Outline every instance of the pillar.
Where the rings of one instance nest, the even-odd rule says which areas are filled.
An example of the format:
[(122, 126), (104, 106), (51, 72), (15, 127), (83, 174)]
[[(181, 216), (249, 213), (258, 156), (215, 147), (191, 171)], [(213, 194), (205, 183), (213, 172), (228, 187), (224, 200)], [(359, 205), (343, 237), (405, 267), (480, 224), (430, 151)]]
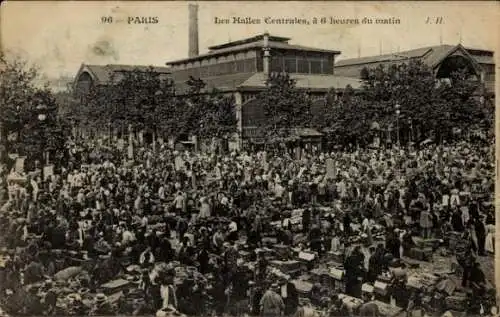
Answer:
[(242, 149), (243, 127), (242, 118), (242, 96), (241, 92), (235, 92), (234, 95), (236, 111), (237, 127), (237, 149), (240, 150)]
[(269, 42), (269, 33), (266, 32), (264, 35), (263, 54), (263, 67), (264, 77), (265, 75), (266, 79), (269, 74), (270, 66), (270, 50), (268, 40)]

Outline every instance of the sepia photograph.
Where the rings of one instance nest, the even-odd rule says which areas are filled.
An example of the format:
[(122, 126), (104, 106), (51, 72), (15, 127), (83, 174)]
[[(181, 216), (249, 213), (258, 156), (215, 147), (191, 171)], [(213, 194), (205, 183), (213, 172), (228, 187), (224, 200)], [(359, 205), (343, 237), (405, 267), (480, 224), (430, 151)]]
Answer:
[(0, 317), (31, 316), (88, 316), (339, 317), (343, 316), (420, 317), (500, 316), (495, 267), (496, 251), (495, 183), (497, 174), (495, 136), (496, 73), (500, 40), (500, 4), (493, 1), (452, 2), (230, 1), (6, 1), (0, 8)]

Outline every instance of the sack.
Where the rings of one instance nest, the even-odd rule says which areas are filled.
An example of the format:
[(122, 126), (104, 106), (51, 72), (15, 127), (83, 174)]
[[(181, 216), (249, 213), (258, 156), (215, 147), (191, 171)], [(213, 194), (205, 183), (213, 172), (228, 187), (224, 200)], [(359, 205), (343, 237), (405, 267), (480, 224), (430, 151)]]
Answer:
[(467, 298), (464, 296), (447, 296), (445, 300), (447, 309), (451, 310), (460, 311), (465, 311), (467, 307)]

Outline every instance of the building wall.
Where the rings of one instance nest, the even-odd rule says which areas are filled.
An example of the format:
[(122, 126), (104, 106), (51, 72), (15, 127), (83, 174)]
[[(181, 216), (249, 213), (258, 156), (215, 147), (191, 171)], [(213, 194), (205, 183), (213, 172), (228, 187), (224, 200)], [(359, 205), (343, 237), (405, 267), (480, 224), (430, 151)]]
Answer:
[(299, 73), (304, 74), (334, 74), (334, 58), (332, 54), (322, 54), (310, 52), (284, 51), (276, 50), (271, 50), (270, 71), (275, 72)]
[(495, 92), (495, 64), (490, 64), (482, 63), (480, 65), (483, 70), (483, 74), (482, 78), (484, 81), (486, 88), (487, 92), (494, 94)]
[[(263, 51), (259, 49), (250, 51), (235, 53), (217, 57), (207, 57), (199, 61), (186, 62), (172, 67), (176, 75), (180, 80), (186, 80), (191, 76), (198, 78), (203, 78), (229, 74), (238, 73), (259, 72), (263, 72)], [(301, 51), (281, 50), (271, 49), (270, 71), (277, 72), (299, 73), (306, 74), (334, 74), (334, 56), (329, 53), (321, 53)]]
[(258, 53), (255, 51), (249, 51), (245, 52), (240, 52), (214, 57), (207, 57), (197, 61), (187, 62), (177, 65), (171, 66), (175, 72), (176, 79), (181, 80), (186, 80), (191, 76), (198, 78), (204, 78), (230, 74), (243, 73), (257, 72), (257, 57)]
[(256, 61), (256, 57), (239, 60), (229, 61), (216, 64), (194, 67), (187, 69), (179, 70), (175, 71), (175, 78), (178, 80), (187, 80), (191, 76), (198, 78), (204, 78), (225, 75), (229, 74), (257, 72)]

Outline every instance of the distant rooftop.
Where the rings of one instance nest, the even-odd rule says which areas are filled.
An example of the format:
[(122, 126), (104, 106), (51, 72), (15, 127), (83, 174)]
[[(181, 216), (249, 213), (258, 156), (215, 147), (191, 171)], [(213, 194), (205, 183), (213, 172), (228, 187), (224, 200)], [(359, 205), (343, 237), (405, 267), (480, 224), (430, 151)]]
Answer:
[[(260, 34), (262, 35), (258, 35), (248, 38), (235, 41), (228, 42), (223, 44), (215, 45), (208, 48), (211, 50), (217, 50), (240, 45), (249, 43), (254, 42), (260, 41), (264, 39), (264, 34)], [(283, 42), (287, 43), (291, 38), (284, 37), (274, 36), (269, 35), (269, 41), (278, 42)]]
[(169, 74), (171, 73), (171, 69), (169, 67), (159, 66), (132, 65), (109, 64), (105, 65), (98, 65), (82, 64), (81, 68), (76, 77), (77, 78), (82, 71), (89, 71), (94, 77), (99, 82), (103, 84), (108, 83), (113, 73), (120, 72), (131, 72), (135, 70), (142, 72), (146, 72), (150, 70), (156, 73)]
[(419, 58), (423, 58), (426, 63), (430, 65), (433, 65), (440, 61), (445, 56), (446, 56), (459, 47), (464, 49), (476, 59), (479, 63), (494, 63), (492, 51), (467, 48), (463, 47), (460, 45), (441, 45), (419, 48), (395, 53), (371, 56), (341, 60), (337, 61), (335, 64), (336, 67), (348, 66), (362, 64), (373, 63), (388, 62)]

